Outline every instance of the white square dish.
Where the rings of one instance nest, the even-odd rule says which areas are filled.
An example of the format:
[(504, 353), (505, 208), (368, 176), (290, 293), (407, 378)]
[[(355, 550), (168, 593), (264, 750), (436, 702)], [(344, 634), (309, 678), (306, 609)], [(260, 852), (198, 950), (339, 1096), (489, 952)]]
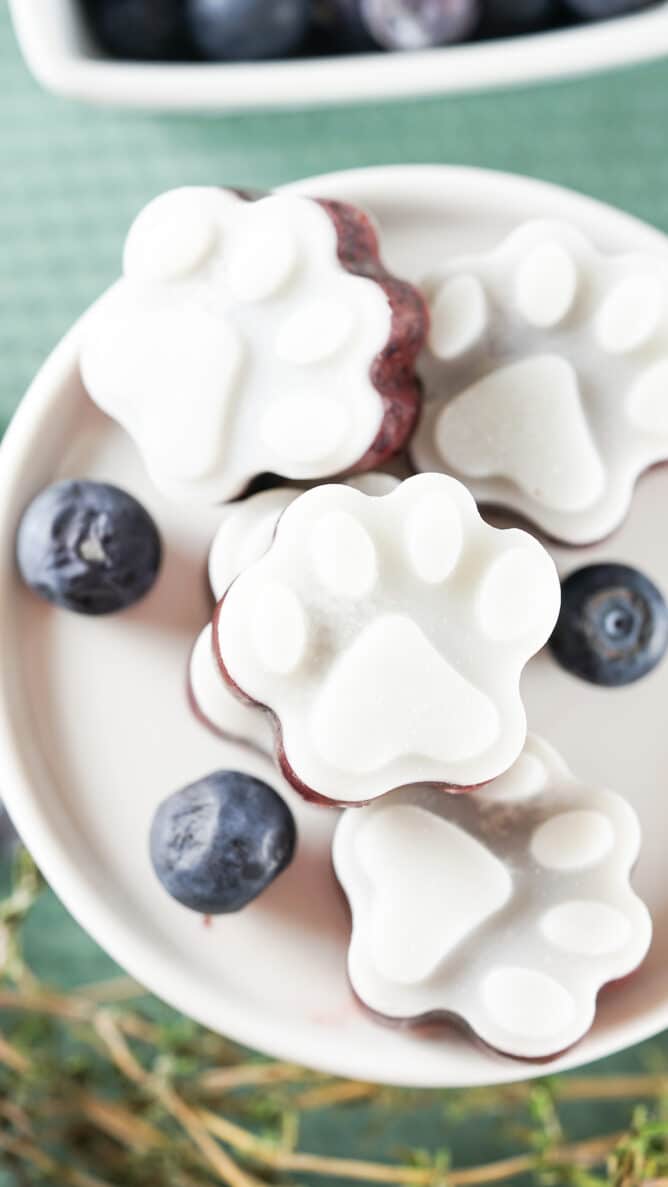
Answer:
[(368, 54), (241, 63), (149, 63), (116, 61), (99, 54), (81, 20), (78, 0), (8, 0), (17, 36), (28, 66), (41, 84), (59, 95), (100, 103), (149, 109), (218, 111), (309, 106), (321, 104), (408, 97), (511, 85), (585, 73), (660, 57), (668, 52), (668, 2), (629, 16), (549, 32), (420, 51)]

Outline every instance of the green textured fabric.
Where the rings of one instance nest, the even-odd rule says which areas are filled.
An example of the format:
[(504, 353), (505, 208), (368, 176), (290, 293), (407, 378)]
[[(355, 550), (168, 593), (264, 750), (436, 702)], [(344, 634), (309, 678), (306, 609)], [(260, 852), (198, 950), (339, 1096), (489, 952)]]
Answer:
[[(353, 1156), (365, 1159), (401, 1159), (409, 1149), (435, 1152), (446, 1147), (451, 1150), (455, 1167), (477, 1164), (517, 1153), (519, 1140), (513, 1132), (502, 1132), (499, 1118), (492, 1115), (469, 1117), (455, 1123), (444, 1114), (445, 1095), (434, 1091), (403, 1100), (400, 1108), (389, 1104), (379, 1108), (355, 1106), (303, 1113), (300, 1129), (300, 1148), (325, 1155)], [(68, 989), (88, 981), (102, 980), (114, 975), (115, 965), (72, 920), (54, 895), (45, 893), (35, 909), (26, 930), (26, 954), (32, 968), (45, 980)], [(628, 1123), (632, 1105), (627, 1102), (574, 1102), (560, 1105), (560, 1113), (572, 1140), (622, 1130)], [(660, 1037), (573, 1074), (601, 1074), (666, 1071), (668, 1056), (668, 1036)], [(333, 1187), (332, 1181), (319, 1179), (309, 1182), (309, 1187)], [(529, 1187), (530, 1178), (512, 1180), (519, 1187)], [(12, 1179), (4, 1183), (0, 1167), (0, 1187), (16, 1187)], [(166, 1016), (158, 1009), (158, 1017)]]
[(328, 170), (385, 163), (432, 162), (466, 163), (510, 170), (566, 184), (621, 206), (668, 230), (668, 157), (665, 140), (668, 99), (668, 62), (547, 87), (335, 109), (214, 117), (162, 116), (91, 109), (43, 94), (21, 63), (4, 2), (0, 7), (0, 345), (0, 416), (7, 418), (43, 357), (69, 323), (118, 272), (120, 245), (129, 220), (147, 199), (168, 187), (188, 182), (269, 185)]
[[(381, 163), (446, 162), (496, 167), (562, 183), (616, 204), (668, 230), (668, 155), (665, 144), (668, 98), (668, 62), (542, 88), (335, 109), (226, 117), (169, 117), (98, 110), (61, 101), (41, 92), (21, 62), (4, 3), (0, 10), (0, 426), (5, 424), (42, 359), (71, 322), (117, 273), (123, 233), (134, 213), (156, 192), (186, 182), (270, 186), (312, 173)], [(401, 1112), (380, 1133), (365, 1111), (341, 1110), (333, 1114), (309, 1114), (302, 1135), (303, 1145), (326, 1153), (355, 1150), (359, 1156), (393, 1155), (402, 1144), (432, 1148), (453, 1141), (458, 1160), (482, 1159), (501, 1150), (492, 1133), (478, 1123), (445, 1133), (437, 1094), (432, 1108)], [(46, 895), (31, 925), (30, 944), (37, 966), (56, 983), (72, 983), (107, 975), (111, 963), (66, 915), (53, 896)], [(576, 1130), (582, 1134), (613, 1129), (627, 1114), (615, 1106), (577, 1107)], [(665, 1039), (608, 1060), (609, 1069), (637, 1070), (668, 1051)]]

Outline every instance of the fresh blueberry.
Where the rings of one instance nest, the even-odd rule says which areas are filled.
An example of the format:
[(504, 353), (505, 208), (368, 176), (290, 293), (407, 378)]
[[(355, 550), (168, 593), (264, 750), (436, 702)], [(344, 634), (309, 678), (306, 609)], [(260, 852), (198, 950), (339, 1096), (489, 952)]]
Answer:
[(145, 509), (128, 493), (114, 486), (86, 480), (58, 482), (39, 493), (23, 514), (17, 533), (17, 559), (20, 572), (27, 585), (46, 600), (62, 608), (87, 615), (102, 615), (125, 609), (143, 597), (154, 584), (161, 562), (161, 542), (155, 524)]
[(483, 0), (483, 17), (480, 31), (482, 36), (499, 36), (514, 35), (549, 28), (558, 17), (558, 0)]
[(650, 6), (656, 0), (564, 0), (566, 7), (572, 11), (576, 16), (589, 20), (604, 19), (630, 13)]
[(668, 609), (662, 594), (644, 574), (626, 565), (610, 563), (589, 565), (574, 572), (562, 583), (562, 603), (560, 615), (550, 643), (551, 650), (561, 666), (573, 674), (595, 684), (610, 686), (620, 686), (636, 681), (651, 671), (662, 659), (668, 647)]
[(277, 58), (290, 53), (297, 49), (305, 38), (309, 22), (311, 0), (186, 0), (187, 20), (192, 40), (200, 53), (206, 58), (239, 60), (250, 59)]
[(387, 49), (414, 50), (463, 40), (474, 32), (480, 17), (480, 0), (359, 0), (362, 19), (375, 41)]
[(314, 6), (314, 22), (316, 29), (332, 48), (349, 52), (366, 51), (377, 48), (362, 18), (360, 0), (321, 0)]
[(170, 895), (186, 907), (206, 915), (237, 912), (258, 896), (291, 862), (296, 844), (296, 830), (293, 816), (286, 804), (270, 786), (246, 774), (233, 771), (218, 771), (176, 792), (161, 803), (154, 817), (150, 837), (150, 855), (157, 877)]
[(115, 57), (124, 59), (155, 60), (169, 59), (179, 56), (187, 56), (185, 33), (184, 0), (85, 0), (85, 8), (93, 34), (104, 50)]

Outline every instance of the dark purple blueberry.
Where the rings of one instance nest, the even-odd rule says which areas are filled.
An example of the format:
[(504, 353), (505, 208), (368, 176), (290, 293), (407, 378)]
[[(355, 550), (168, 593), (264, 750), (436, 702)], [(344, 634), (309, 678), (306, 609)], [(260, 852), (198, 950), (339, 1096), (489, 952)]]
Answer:
[(634, 12), (650, 6), (656, 0), (564, 0), (565, 6), (577, 16), (587, 20), (593, 20), (604, 19)]
[(294, 52), (303, 42), (309, 25), (310, 0), (186, 0), (187, 21), (192, 41), (203, 56), (210, 59), (247, 60), (280, 57)]
[(557, 19), (559, 7), (559, 0), (482, 0), (482, 21), (480, 32), (482, 36), (510, 36), (549, 28)]
[(268, 785), (246, 774), (233, 771), (218, 771), (174, 793), (161, 803), (154, 817), (150, 835), (150, 855), (157, 877), (171, 896), (188, 908), (206, 915), (229, 913), (240, 910), (258, 896), (292, 861), (296, 842), (296, 827), (291, 811), (277, 793)]
[(550, 648), (561, 666), (573, 674), (592, 683), (608, 686), (626, 685), (646, 675), (661, 661), (668, 647), (668, 609), (663, 595), (643, 573), (626, 565), (610, 563), (589, 565), (572, 573), (562, 582), (562, 603), (558, 622), (550, 642)]
[(362, 19), (360, 8), (360, 0), (316, 0), (313, 19), (315, 28), (323, 41), (325, 38), (331, 48), (349, 52), (373, 50), (377, 47)]
[(114, 486), (86, 480), (57, 482), (41, 491), (24, 512), (17, 533), (17, 561), (22, 578), (32, 590), (54, 605), (85, 615), (102, 615), (125, 609), (143, 597), (154, 584), (161, 562), (161, 542), (156, 526), (147, 511), (128, 493)]
[(360, 0), (360, 10), (363, 21), (374, 39), (380, 45), (388, 49), (415, 50), (460, 41), (471, 35), (478, 25), (480, 16), (480, 0)]
[(85, 9), (94, 36), (106, 52), (121, 59), (158, 60), (187, 56), (184, 14), (184, 0), (85, 0)]

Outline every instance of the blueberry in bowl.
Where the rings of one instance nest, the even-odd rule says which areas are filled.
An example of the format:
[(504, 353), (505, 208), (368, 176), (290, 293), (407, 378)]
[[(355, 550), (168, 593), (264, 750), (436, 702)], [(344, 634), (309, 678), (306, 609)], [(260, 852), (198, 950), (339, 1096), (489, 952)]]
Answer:
[(649, 7), (655, 0), (563, 0), (566, 8), (578, 18), (588, 20), (601, 20), (628, 14)]
[(215, 772), (175, 792), (160, 804), (154, 817), (150, 835), (150, 855), (156, 875), (168, 893), (185, 907), (206, 915), (233, 913), (246, 906), (268, 887), (292, 861), (296, 842), (296, 827), (292, 813), (280, 796), (267, 784), (245, 773), (225, 770)]
[(627, 685), (645, 676), (659, 664), (668, 649), (668, 608), (662, 593), (643, 573), (627, 565), (612, 563), (600, 563), (586, 566), (571, 573), (562, 583), (562, 605), (557, 625), (548, 645), (560, 665), (572, 674), (591, 683), (611, 687)]
[(113, 485), (86, 480), (68, 480), (55, 483), (41, 491), (24, 511), (17, 532), (16, 553), (19, 572), (29, 588), (51, 604), (76, 613), (93, 616), (105, 615), (126, 609), (144, 597), (153, 586), (160, 568), (162, 548), (158, 530), (145, 508), (129, 493)]
[(188, 41), (183, 0), (84, 0), (84, 14), (101, 47), (112, 56), (132, 60), (165, 60), (192, 57)]
[(361, 7), (361, 0), (314, 0), (312, 8), (312, 39), (308, 47), (316, 53), (352, 53), (368, 51), (378, 48), (362, 18)]
[(483, 16), (479, 32), (482, 37), (494, 37), (511, 36), (548, 29), (556, 23), (562, 11), (558, 0), (483, 0)]
[(361, 17), (370, 34), (379, 46), (389, 49), (408, 50), (421, 49), (461, 41), (472, 35), (479, 21), (481, 10), (479, 0), (359, 0)]
[(105, 54), (130, 61), (236, 61), (279, 60), (296, 55), (317, 56), (375, 50), (417, 50), (488, 38), (521, 35), (585, 21), (602, 20), (636, 12), (656, 4), (658, 0), (80, 0), (89, 32)]
[(290, 54), (300, 46), (305, 37), (309, 23), (310, 11), (310, 0), (185, 0), (186, 20), (194, 47), (206, 59), (248, 60), (279, 57)]

